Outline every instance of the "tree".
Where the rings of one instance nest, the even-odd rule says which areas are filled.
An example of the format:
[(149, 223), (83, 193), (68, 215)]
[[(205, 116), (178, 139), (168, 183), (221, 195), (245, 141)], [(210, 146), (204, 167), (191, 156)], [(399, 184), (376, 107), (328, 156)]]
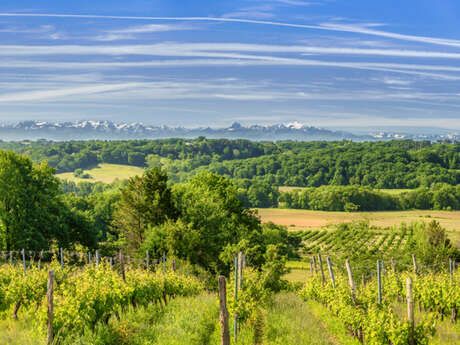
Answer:
[[(59, 192), (59, 181), (54, 175), (54, 169), (45, 163), (35, 166), (29, 158), (5, 151), (0, 151), (0, 247), (9, 250), (17, 250), (21, 249), (36, 250), (47, 249), (54, 241), (58, 246), (67, 247), (75, 242), (94, 244), (90, 239), (89, 232), (91, 228), (82, 214), (77, 215), (64, 203)], [(76, 236), (77, 232), (85, 235)]]
[(167, 174), (159, 167), (155, 167), (145, 171), (142, 177), (137, 176), (130, 178), (126, 187), (122, 189), (120, 199), (117, 204), (117, 209), (114, 216), (114, 227), (120, 235), (120, 238), (128, 250), (134, 252), (138, 250), (145, 239), (145, 232), (147, 228), (156, 226), (162, 224), (168, 219), (176, 220), (178, 214), (171, 198), (171, 191), (167, 184)]
[[(234, 252), (241, 248), (251, 255), (251, 263), (255, 265), (263, 259), (263, 242), (259, 220), (252, 211), (244, 207), (238, 196), (238, 191), (229, 180), (221, 176), (209, 173), (203, 173), (191, 179), (188, 183), (175, 185), (173, 189), (173, 195), (175, 203), (181, 218), (175, 223), (169, 223), (149, 229), (145, 249), (154, 250), (166, 247), (170, 254), (189, 260), (192, 264), (197, 264), (214, 272), (228, 272), (230, 263), (220, 254), (224, 252)], [(245, 248), (237, 247), (244, 243)]]

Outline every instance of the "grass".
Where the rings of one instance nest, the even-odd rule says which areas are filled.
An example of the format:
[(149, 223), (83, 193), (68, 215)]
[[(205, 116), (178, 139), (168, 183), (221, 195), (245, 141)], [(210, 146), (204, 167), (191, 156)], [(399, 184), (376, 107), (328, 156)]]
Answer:
[(325, 228), (345, 222), (350, 222), (362, 220), (369, 221), (370, 225), (385, 228), (399, 225), (403, 222), (410, 224), (411, 222), (420, 221), (430, 222), (432, 220), (436, 220), (446, 229), (449, 236), (457, 245), (460, 245), (460, 211), (445, 211), (423, 210), (401, 211), (369, 212), (336, 212), (320, 211), (285, 209), (257, 209), (262, 222), (274, 222), (274, 223), (287, 226), (291, 230), (307, 230)]
[(117, 179), (121, 180), (126, 179), (138, 175), (142, 175), (144, 169), (142, 168), (133, 166), (116, 164), (101, 163), (96, 167), (88, 170), (84, 170), (84, 173), (87, 173), (92, 177), (89, 179), (76, 178), (72, 172), (57, 174), (56, 176), (63, 179), (75, 182), (80, 182), (84, 181), (91, 182), (98, 182), (111, 183)]

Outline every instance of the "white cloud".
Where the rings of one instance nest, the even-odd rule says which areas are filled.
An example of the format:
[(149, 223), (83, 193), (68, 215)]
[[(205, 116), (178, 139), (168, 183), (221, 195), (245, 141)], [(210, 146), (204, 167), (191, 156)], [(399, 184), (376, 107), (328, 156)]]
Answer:
[(14, 93), (8, 93), (0, 94), (0, 102), (36, 101), (37, 100), (52, 99), (85, 94), (86, 95), (105, 92), (119, 90), (127, 89), (135, 87), (139, 85), (138, 83), (128, 83), (124, 84), (102, 85), (94, 85), (61, 89), (46, 90), (34, 91), (30, 91)]
[(323, 23), (319, 25), (309, 25), (248, 19), (216, 17), (159, 17), (137, 16), (115, 16), (93, 15), (50, 14), (34, 13), (0, 13), (0, 17), (44, 17), (94, 19), (120, 19), (146, 21), (203, 21), (224, 22), (245, 23), (286, 27), (305, 29), (311, 29), (332, 31), (345, 32), (350, 32), (389, 38), (406, 41), (413, 41), (438, 45), (456, 47), (460, 47), (460, 40), (431, 37), (410, 35), (401, 34), (390, 32), (370, 29), (369, 27), (383, 24), (377, 23), (371, 23), (366, 26), (353, 24), (329, 23)]
[(104, 34), (96, 36), (93, 40), (100, 41), (108, 41), (125, 40), (136, 39), (138, 34), (154, 33), (159, 32), (178, 31), (196, 29), (198, 28), (193, 26), (188, 25), (178, 24), (148, 24), (146, 25), (141, 25), (122, 28), (110, 30), (105, 31)]

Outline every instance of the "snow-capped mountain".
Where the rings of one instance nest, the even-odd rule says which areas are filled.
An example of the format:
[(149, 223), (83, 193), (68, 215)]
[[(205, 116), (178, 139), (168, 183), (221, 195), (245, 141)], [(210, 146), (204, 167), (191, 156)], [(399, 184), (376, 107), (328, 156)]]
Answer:
[(9, 124), (0, 125), (0, 140), (8, 141), (19, 140), (34, 140), (43, 139), (60, 141), (65, 140), (88, 140), (95, 139), (112, 140), (135, 139), (155, 139), (176, 137), (191, 138), (202, 136), (209, 138), (217, 138), (261, 140), (275, 141), (280, 140), (339, 140), (346, 139), (358, 141), (369, 140), (411, 139), (422, 140), (460, 140), (460, 133), (420, 134), (408, 134), (404, 132), (392, 131), (382, 131), (365, 134), (355, 134), (345, 131), (327, 129), (308, 126), (298, 122), (263, 126), (259, 125), (244, 126), (236, 122), (230, 126), (217, 128), (205, 127), (190, 128), (147, 125), (139, 122), (127, 123), (116, 123), (109, 121), (93, 121), (62, 122), (30, 121), (19, 122), (13, 125)]

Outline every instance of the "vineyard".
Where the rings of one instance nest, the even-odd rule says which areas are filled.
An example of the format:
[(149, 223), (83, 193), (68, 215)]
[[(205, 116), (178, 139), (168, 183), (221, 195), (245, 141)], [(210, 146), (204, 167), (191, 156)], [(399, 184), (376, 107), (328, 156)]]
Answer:
[[(170, 272), (164, 272), (160, 269), (155, 272), (140, 268), (122, 267), (122, 275), (118, 271), (119, 267), (113, 266), (107, 262), (103, 262), (82, 266), (67, 266), (63, 268), (59, 262), (55, 261), (40, 268), (36, 264), (29, 264), (26, 271), (22, 266), (6, 264), (0, 267), (0, 312), (5, 318), (10, 317), (16, 319), (23, 317), (33, 320), (37, 327), (45, 331), (46, 327), (52, 327), (51, 338), (56, 337), (52, 343), (57, 343), (69, 336), (81, 333), (87, 328), (93, 328), (99, 323), (107, 323), (111, 316), (119, 318), (127, 309), (140, 307), (155, 303), (159, 305), (166, 305), (169, 300), (178, 296), (192, 296), (201, 293), (204, 288), (202, 283), (194, 277)], [(50, 286), (50, 277), (54, 292), (52, 321), (50, 326), (49, 294)]]
[[(10, 263), (8, 255), (3, 255), (4, 263), (0, 268), (0, 314), (3, 319), (32, 321), (44, 336), (51, 326), (53, 339), (47, 344), (66, 344), (77, 335), (108, 324), (110, 319), (122, 319), (127, 312), (152, 306), (166, 310), (167, 306), (181, 296), (206, 296), (205, 291), (214, 289), (192, 275), (175, 272), (175, 262), (156, 261), (150, 264), (148, 254), (147, 260), (133, 261), (125, 265), (124, 258), (100, 259), (99, 254), (93, 255), (69, 253), (65, 262), (55, 255), (50, 263), (28, 261)], [(313, 301), (327, 307), (330, 318), (337, 318), (358, 342), (373, 345), (381, 344), (396, 345), (431, 344), (431, 338), (436, 332), (437, 323), (446, 320), (458, 326), (457, 314), (460, 304), (459, 274), (452, 260), (441, 268), (418, 265), (414, 255), (412, 264), (378, 261), (375, 267), (354, 267), (352, 261), (334, 261), (328, 256), (324, 258), (319, 253), (311, 256), (310, 264), (299, 262), (298, 267), (305, 267), (305, 284), (290, 284), (286, 281), (280, 289), (294, 291), (300, 298), (308, 303)], [(222, 307), (220, 322), (225, 321), (230, 344), (262, 344), (264, 337), (280, 331), (276, 329), (277, 325), (268, 325), (266, 311), (270, 309), (276, 294), (266, 286), (274, 283), (272, 273), (260, 272), (246, 265), (246, 259), (240, 260), (240, 265), (237, 259), (228, 283), (228, 291), (225, 295), (225, 310), (228, 319), (222, 319)], [(365, 236), (341, 234), (319, 231), (307, 233), (305, 237), (327, 248), (333, 244), (336, 250), (349, 248), (370, 240)], [(214, 312), (218, 297), (213, 294), (199, 300), (206, 306), (198, 307), (205, 316), (206, 325), (199, 324), (194, 327), (205, 327), (210, 334), (205, 343), (212, 343), (210, 339), (218, 340), (219, 320)], [(411, 234), (399, 235), (387, 234), (371, 241), (381, 248), (389, 243), (395, 243)], [(406, 317), (400, 308), (407, 303), (410, 314)], [(50, 320), (50, 277), (52, 285), (52, 312)], [(70, 258), (86, 258), (90, 260), (69, 263)], [(296, 303), (291, 298), (281, 297), (287, 303)], [(219, 279), (219, 286), (226, 280), (222, 275)], [(213, 303), (208, 302), (209, 298), (214, 299)]]
[[(355, 280), (348, 259), (345, 266), (333, 264), (328, 256), (328, 264), (329, 280), (322, 265), (317, 266), (317, 262), (322, 262), (319, 254), (317, 259), (312, 260), (312, 278), (308, 280), (299, 292), (300, 296), (306, 300), (315, 300), (326, 306), (337, 317), (345, 323), (350, 332), (362, 342), (366, 344), (428, 344), (430, 338), (436, 331), (436, 323), (449, 316), (451, 322), (456, 324), (458, 309), (460, 305), (460, 291), (458, 284), (459, 274), (454, 268), (455, 264), (450, 262), (448, 271), (444, 270), (436, 273), (427, 271), (420, 275), (414, 258), (414, 271), (405, 271), (397, 273), (394, 268), (386, 271), (382, 262), (378, 260), (376, 272), (369, 277), (363, 274), (358, 284)], [(408, 318), (398, 316), (398, 304), (408, 303)], [(425, 318), (414, 321), (414, 305), (418, 305), (418, 311), (425, 313)]]
[(334, 230), (310, 230), (302, 231), (302, 238), (305, 244), (305, 253), (309, 254), (318, 252), (329, 253), (338, 253), (373, 254), (378, 253), (382, 255), (399, 251), (405, 251), (410, 243), (413, 236), (414, 228), (410, 226), (407, 227), (403, 225), (399, 228), (394, 227), (390, 229), (371, 228), (365, 223), (355, 223), (353, 227), (350, 227), (345, 224)]

